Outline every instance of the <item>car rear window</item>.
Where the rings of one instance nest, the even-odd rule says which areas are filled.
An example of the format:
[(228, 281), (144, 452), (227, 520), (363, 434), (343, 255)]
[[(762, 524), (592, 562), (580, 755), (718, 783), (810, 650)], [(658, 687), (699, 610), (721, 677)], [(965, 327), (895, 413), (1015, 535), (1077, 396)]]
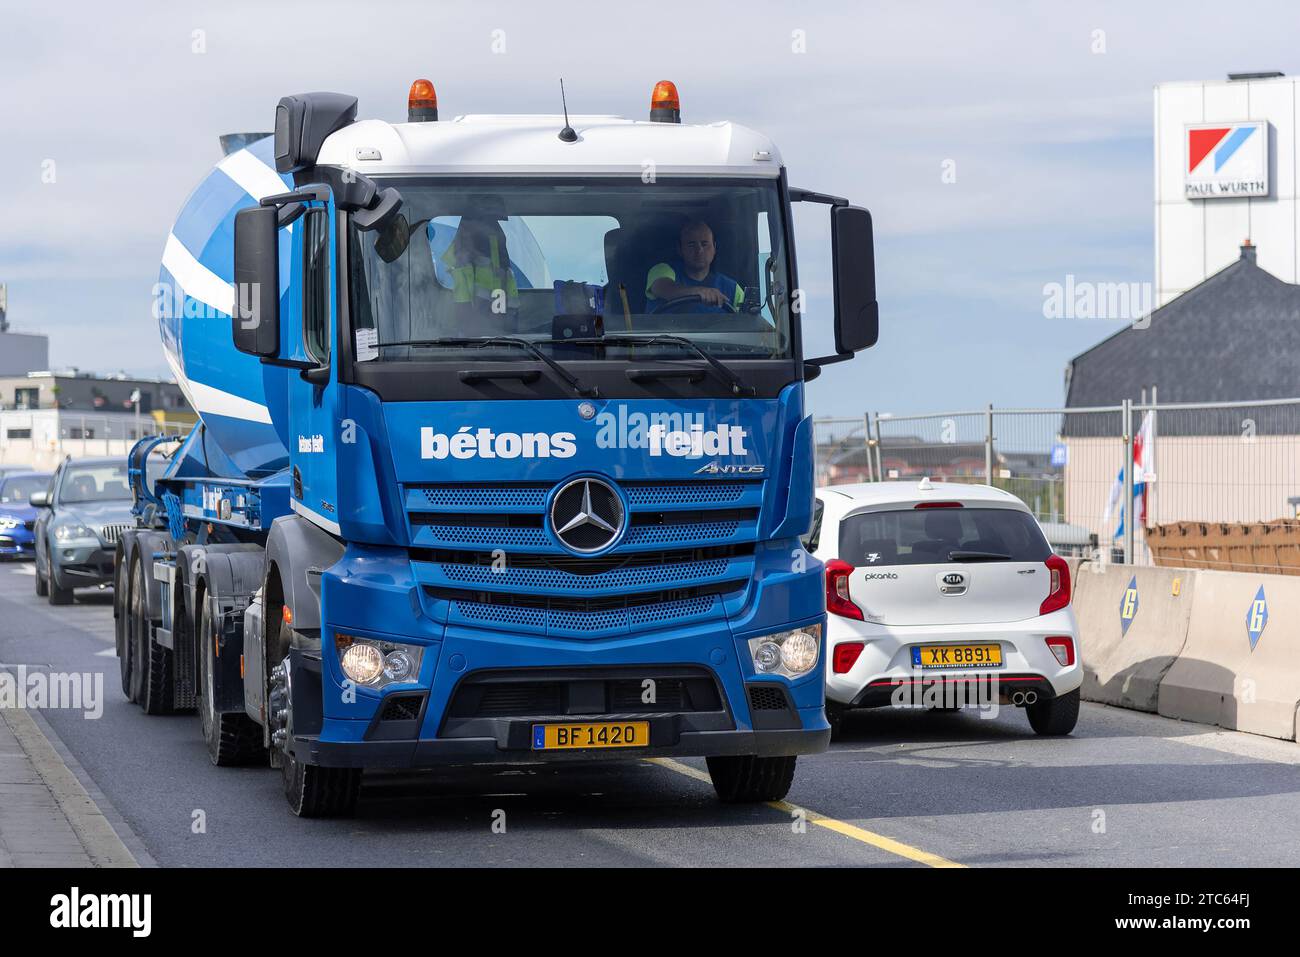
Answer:
[(1034, 519), (1028, 513), (1013, 509), (995, 508), (914, 508), (857, 514), (845, 518), (840, 527), (839, 557), (855, 567), (943, 563), (953, 561), (988, 561), (1043, 562), (1053, 553)]

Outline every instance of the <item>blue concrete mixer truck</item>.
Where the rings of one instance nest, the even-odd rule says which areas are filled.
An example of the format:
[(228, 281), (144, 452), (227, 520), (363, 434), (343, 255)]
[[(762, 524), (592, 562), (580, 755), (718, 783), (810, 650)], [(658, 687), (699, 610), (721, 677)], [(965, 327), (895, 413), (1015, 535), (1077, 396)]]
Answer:
[[(406, 124), (357, 119), (357, 98), (329, 92), (286, 97), (276, 106), (274, 132), (230, 152), (189, 197), (166, 241), (155, 303), (166, 358), (201, 420), (184, 439), (146, 438), (129, 455), (137, 523), (118, 543), (114, 602), (123, 692), (150, 714), (196, 709), (213, 763), (278, 766), (291, 810), (302, 816), (346, 815), (356, 808), (364, 770), (702, 755), (721, 801), (774, 801), (788, 792), (798, 755), (823, 751), (830, 735), (823, 709), (823, 568), (800, 547), (814, 515), (814, 439), (803, 383), (877, 340), (872, 217), (844, 199), (791, 186), (774, 143), (732, 122), (683, 125), (674, 85), (654, 86), (649, 117), (468, 115), (440, 121), (432, 83), (412, 85)], [(790, 210), (796, 202), (827, 207), (834, 281), (834, 354), (806, 358)], [(166, 454), (161, 478), (145, 465)]]

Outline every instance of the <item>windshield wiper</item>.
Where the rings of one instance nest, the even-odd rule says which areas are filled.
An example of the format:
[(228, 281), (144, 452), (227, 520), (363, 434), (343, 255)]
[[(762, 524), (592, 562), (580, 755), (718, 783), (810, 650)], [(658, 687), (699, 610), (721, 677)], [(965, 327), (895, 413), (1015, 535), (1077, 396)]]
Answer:
[(548, 356), (531, 341), (520, 337), (504, 336), (491, 336), (489, 337), (450, 337), (427, 339), (406, 340), (388, 343), (382, 343), (380, 347), (395, 346), (429, 347), (452, 346), (485, 346), (497, 344), (511, 345), (522, 349), (538, 360), (544, 363), (579, 395), (591, 397), (599, 397), (599, 388), (585, 386), (577, 377), (552, 358)]
[(729, 384), (734, 395), (754, 396), (757, 391), (728, 367), (696, 343), (688, 338), (672, 334), (633, 335), (627, 334), (608, 334), (601, 337), (579, 338), (561, 341), (565, 344), (583, 344), (650, 345), (663, 342), (679, 345), (692, 351), (707, 362), (721, 378)]
[(1010, 560), (1011, 556), (1007, 554), (988, 551), (964, 550), (953, 550), (949, 552), (948, 560), (957, 562), (976, 561), (1001, 561)]

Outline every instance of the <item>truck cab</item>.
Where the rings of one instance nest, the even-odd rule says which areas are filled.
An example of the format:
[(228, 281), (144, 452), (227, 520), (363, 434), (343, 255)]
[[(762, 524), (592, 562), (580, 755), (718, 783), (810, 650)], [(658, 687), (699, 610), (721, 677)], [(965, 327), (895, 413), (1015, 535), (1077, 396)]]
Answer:
[[(877, 339), (871, 216), (841, 199), (791, 186), (775, 144), (738, 124), (682, 125), (675, 86), (659, 83), (646, 121), (604, 116), (470, 116), (440, 121), (431, 83), (416, 82), (404, 124), (357, 120), (354, 97), (313, 93), (280, 100), (274, 133), (228, 165), (258, 182), (212, 232), (230, 278), (229, 324), (163, 318), (164, 348), (203, 419), (163, 479), (140, 491), (166, 540), (151, 576), (173, 599), (157, 616), (175, 682), (190, 683), (215, 763), (269, 759), (280, 767), (296, 814), (347, 813), (355, 804), (363, 768), (702, 755), (722, 800), (778, 800), (788, 790), (798, 755), (824, 750), (831, 734), (823, 710), (825, 607), (821, 565), (800, 546), (813, 515), (813, 437), (803, 383)], [(828, 205), (835, 276), (834, 355), (806, 358), (790, 209), (797, 201)], [(135, 656), (148, 664), (153, 648), (147, 636)]]

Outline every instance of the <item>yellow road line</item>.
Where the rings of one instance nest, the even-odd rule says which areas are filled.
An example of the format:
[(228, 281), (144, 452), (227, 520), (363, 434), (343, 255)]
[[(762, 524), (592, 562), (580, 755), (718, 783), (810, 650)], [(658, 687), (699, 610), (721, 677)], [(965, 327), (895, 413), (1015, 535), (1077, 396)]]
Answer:
[[(962, 868), (966, 866), (937, 855), (856, 826), (785, 801), (767, 802), (768, 806), (788, 814), (802, 813), (805, 820), (844, 836), (887, 852), (927, 866), (938, 868)], [(648, 762), (710, 785), (711, 779), (707, 773), (685, 764), (669, 758), (648, 758)]]

